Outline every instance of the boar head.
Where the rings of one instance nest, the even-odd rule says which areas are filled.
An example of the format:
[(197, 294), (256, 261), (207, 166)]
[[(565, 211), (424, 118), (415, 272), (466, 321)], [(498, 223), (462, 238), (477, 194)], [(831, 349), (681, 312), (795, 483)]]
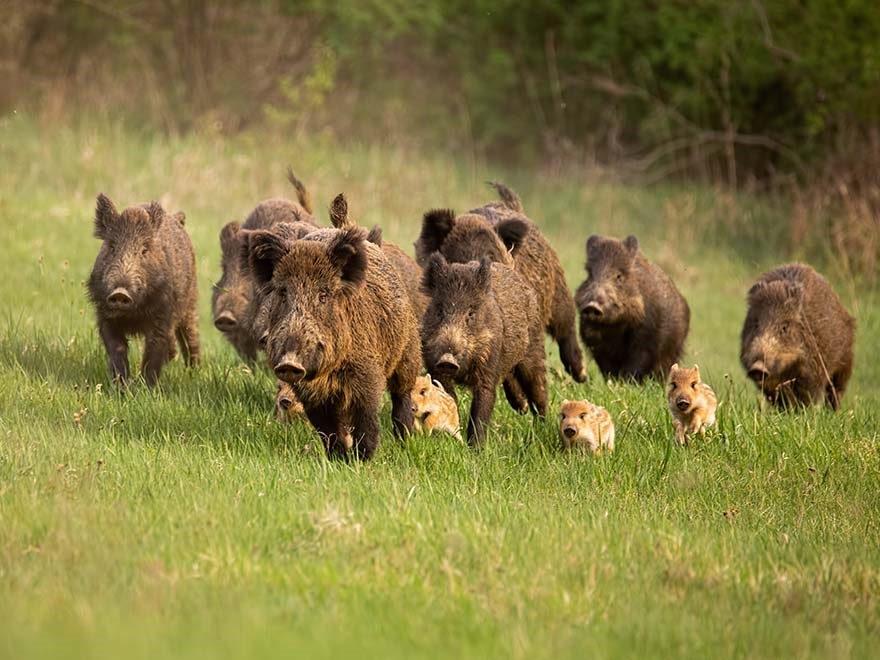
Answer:
[(123, 316), (140, 307), (157, 290), (163, 287), (166, 277), (164, 251), (156, 240), (158, 231), (166, 215), (160, 204), (155, 201), (147, 205), (128, 208), (119, 213), (110, 199), (102, 193), (98, 196), (94, 227), (94, 236), (103, 240), (90, 281), (90, 289), (97, 304), (110, 316)]
[(486, 360), (494, 333), (500, 332), (503, 326), (496, 306), (492, 303), (491, 289), (492, 263), (487, 256), (478, 263), (450, 264), (442, 254), (434, 253), (429, 260), (423, 278), (422, 289), (431, 298), (424, 316), (422, 328), (424, 357), (426, 366), (432, 373), (454, 376), (471, 373)]
[(268, 331), (266, 346), (269, 362), (278, 378), (292, 384), (331, 373), (351, 349), (351, 324), (356, 320), (352, 313), (353, 299), (364, 283), (368, 265), (366, 231), (358, 226), (339, 230), (327, 241), (303, 239), (289, 242), (270, 231), (253, 231), (250, 236), (250, 268), (259, 286), (271, 286), (272, 303), (267, 305)]
[(577, 289), (575, 300), (578, 308), (585, 319), (596, 324), (615, 324), (625, 322), (639, 322), (644, 316), (644, 302), (640, 289), (637, 271), (638, 266), (639, 244), (637, 237), (631, 235), (623, 241), (593, 235), (588, 238), (586, 245), (587, 262), (585, 267), (589, 278)]

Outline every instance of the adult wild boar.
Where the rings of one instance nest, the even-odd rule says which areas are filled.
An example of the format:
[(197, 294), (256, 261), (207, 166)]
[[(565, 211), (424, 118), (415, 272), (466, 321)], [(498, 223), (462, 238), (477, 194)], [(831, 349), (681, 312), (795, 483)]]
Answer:
[(145, 341), (141, 372), (149, 386), (156, 384), (164, 364), (176, 355), (175, 341), (177, 341), (188, 365), (195, 365), (199, 359), (199, 340), (197, 320), (197, 292), (194, 251), (183, 222), (183, 214), (168, 215), (158, 202), (127, 208), (120, 213), (104, 193), (98, 195), (94, 229), (95, 236), (103, 241), (88, 282), (88, 293), (95, 307), (99, 332), (108, 354), (110, 371), (114, 380), (123, 385), (129, 382), (128, 340), (131, 335), (144, 335)]
[(782, 266), (763, 275), (748, 291), (748, 310), (741, 334), (741, 362), (747, 373), (770, 401), (781, 407), (825, 403), (833, 409), (837, 409), (852, 372), (854, 359), (853, 348), (856, 320), (846, 311), (828, 281), (808, 265), (796, 263)]
[(243, 250), (243, 231), (269, 228), (280, 223), (298, 223), (310, 227), (317, 227), (312, 211), (311, 198), (305, 187), (292, 171), (288, 169), (288, 178), (294, 187), (298, 198), (297, 202), (281, 198), (275, 198), (264, 201), (257, 205), (242, 224), (234, 221), (228, 223), (221, 229), (220, 236), (222, 276), (213, 288), (212, 305), (214, 324), (242, 357), (251, 362), (257, 357), (258, 339), (254, 337), (251, 301), (254, 295), (254, 283), (247, 273), (241, 258)]
[[(453, 382), (465, 385), (474, 392), (468, 423), (468, 440), (471, 445), (480, 445), (484, 438), (495, 400), (498, 385), (504, 381), (506, 391), (512, 381), (523, 394), (534, 412), (542, 417), (546, 414), (547, 402), (543, 326), (537, 300), (533, 290), (514, 269), (484, 257), (479, 263), (449, 264), (441, 253), (436, 253), (428, 259), (423, 282), (430, 301), (422, 323), (422, 340), (426, 368), (454, 396)], [(519, 412), (519, 407), (508, 393), (508, 399)]]
[(425, 214), (421, 234), (415, 245), (417, 262), (423, 267), (432, 253), (438, 250), (449, 262), (464, 263), (486, 257), (515, 269), (535, 292), (542, 325), (559, 345), (560, 357), (567, 372), (579, 383), (587, 380), (582, 352), (577, 339), (575, 322), (576, 314), (570, 291), (557, 255), (534, 222), (523, 213), (523, 207), (516, 193), (502, 184), (494, 183), (502, 201), (491, 202), (458, 217), (450, 210), (434, 210)]
[(623, 241), (592, 235), (586, 244), (588, 278), (576, 290), (575, 302), (580, 314), (581, 337), (605, 377), (629, 378), (639, 381), (649, 377), (664, 379), (671, 366), (679, 360), (689, 328), (690, 311), (686, 301), (660, 267), (648, 261), (640, 251), (637, 238), (631, 235)]
[(379, 411), (382, 393), (386, 386), (391, 395), (393, 428), (397, 435), (411, 432), (413, 424), (410, 395), (422, 363), (417, 320), (398, 275), (379, 247), (366, 241), (367, 231), (358, 227), (321, 232), (288, 243), (270, 231), (255, 231), (249, 236), (250, 268), (259, 284), (270, 289), (274, 302), (269, 307), (267, 355), (277, 377), (291, 385), (307, 416), (322, 438), (328, 454), (343, 454), (346, 434), (350, 428), (357, 457), (370, 459), (379, 443)]

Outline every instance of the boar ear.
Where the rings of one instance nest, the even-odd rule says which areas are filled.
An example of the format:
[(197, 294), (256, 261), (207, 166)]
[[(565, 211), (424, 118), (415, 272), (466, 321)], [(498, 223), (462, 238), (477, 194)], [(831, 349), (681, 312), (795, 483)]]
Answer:
[(329, 211), (330, 220), (333, 226), (340, 229), (347, 227), (353, 226), (354, 223), (349, 220), (348, 213), (348, 207), (347, 200), (343, 192), (334, 198), (331, 204)]
[(369, 232), (366, 239), (369, 242), (381, 247), (383, 242), (383, 233), (381, 228), (378, 225), (373, 227)]
[(238, 248), (238, 241), (237, 239), (241, 228), (239, 223), (235, 221), (230, 221), (221, 229), (220, 236), (220, 241), (221, 249), (224, 254), (228, 253)]
[(97, 198), (96, 210), (94, 228), (94, 237), (101, 239), (106, 238), (109, 227), (111, 223), (118, 219), (119, 215), (112, 201), (105, 194), (100, 193)]
[(510, 253), (514, 254), (521, 244), (529, 230), (528, 224), (522, 218), (511, 218), (500, 221), (495, 227), (495, 230), (503, 242)]
[(678, 363), (675, 363), (670, 367), (669, 374), (670, 379), (673, 373), (674, 373), (680, 368)]
[(296, 192), (299, 204), (309, 213), (313, 213), (312, 200), (309, 192), (301, 181), (296, 176), (290, 166), (287, 167), (287, 176), (288, 180), (293, 186)]
[(433, 386), (440, 390), (440, 391), (445, 393), (445, 389), (441, 382), (440, 381), (433, 378), (428, 373), (428, 377)]
[(630, 255), (635, 256), (639, 249), (639, 241), (635, 235), (629, 235), (624, 241), (624, 245)]
[(367, 259), (367, 252), (365, 244), (366, 232), (362, 227), (347, 227), (339, 232), (328, 244), (328, 254), (332, 263), (339, 270), (344, 289), (351, 291), (355, 289), (366, 279)]
[(443, 277), (444, 278), (448, 270), (448, 264), (444, 256), (438, 252), (434, 252), (428, 260), (424, 271), (421, 288), (422, 292), (430, 295), (433, 290), (437, 287)]
[(594, 234), (589, 236), (586, 242), (586, 252), (588, 256), (589, 253), (597, 248), (601, 239), (599, 235)]
[(283, 238), (268, 230), (254, 230), (247, 233), (244, 241), (248, 255), (249, 268), (260, 285), (264, 285), (271, 281), (276, 267), (280, 261), (289, 251), (289, 245)]
[(483, 257), (480, 262), (476, 272), (476, 282), (482, 289), (488, 289), (491, 283), (492, 261), (487, 257)]
[(560, 406), (565, 406), (569, 404), (570, 402), (569, 400), (565, 399), (561, 402)]
[(747, 296), (750, 301), (754, 298), (767, 287), (767, 282), (764, 280), (759, 280), (751, 286), (748, 292)]
[(449, 209), (433, 209), (424, 214), (421, 233), (417, 243), (422, 254), (427, 255), (440, 250), (446, 238), (453, 228), (455, 221), (455, 215), (453, 211)]
[(164, 209), (158, 201), (154, 200), (147, 206), (147, 213), (149, 217), (152, 228), (154, 231), (158, 229), (164, 219), (165, 213)]

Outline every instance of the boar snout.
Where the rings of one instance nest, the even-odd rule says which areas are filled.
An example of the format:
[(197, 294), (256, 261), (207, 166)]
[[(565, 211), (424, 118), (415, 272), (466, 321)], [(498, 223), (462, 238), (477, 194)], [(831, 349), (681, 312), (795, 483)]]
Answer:
[(596, 301), (589, 301), (585, 306), (583, 310), (585, 314), (589, 317), (594, 318), (600, 318), (604, 315), (604, 311), (601, 305)]
[(680, 411), (684, 412), (688, 410), (691, 406), (691, 402), (688, 398), (684, 397), (679, 397), (676, 401), (676, 406)]
[(107, 298), (107, 302), (111, 307), (124, 308), (129, 306), (133, 303), (133, 299), (129, 291), (123, 287), (116, 287)]
[(452, 354), (447, 352), (440, 356), (435, 365), (434, 370), (442, 374), (454, 375), (460, 370), (460, 364)]
[(224, 311), (217, 315), (214, 320), (215, 327), (222, 332), (227, 332), (235, 329), (238, 325), (238, 321), (232, 313), (228, 311)]
[(762, 382), (766, 380), (770, 377), (770, 373), (765, 364), (762, 360), (757, 360), (751, 364), (747, 372), (748, 377), (752, 380), (760, 384)]
[(563, 429), (563, 434), (568, 438), (572, 438), (577, 434), (577, 430), (573, 427), (572, 426), (568, 426)]
[(288, 395), (284, 395), (278, 398), (278, 403), (284, 410), (288, 410), (292, 407), (293, 403), (293, 399)]
[(304, 378), (306, 374), (306, 369), (295, 355), (287, 353), (281, 359), (274, 367), (274, 373), (279, 379), (289, 383), (296, 382)]

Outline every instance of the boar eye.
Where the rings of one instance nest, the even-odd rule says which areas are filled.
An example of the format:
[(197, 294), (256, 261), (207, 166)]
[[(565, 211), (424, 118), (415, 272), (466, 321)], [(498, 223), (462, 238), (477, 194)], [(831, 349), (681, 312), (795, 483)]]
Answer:
[(586, 418), (586, 413), (581, 413), (579, 417), (580, 417), (581, 420), (585, 420)]
[(141, 250), (141, 256), (145, 256), (148, 254), (149, 250), (148, 246), (143, 246)]
[(428, 391), (424, 388), (420, 390), (419, 395), (421, 396), (425, 396), (427, 392)]
[(789, 323), (787, 322), (783, 322), (781, 326), (780, 330), (782, 334), (787, 334), (789, 327)]
[(691, 384), (691, 388), (694, 389), (696, 389), (698, 384), (697, 381), (693, 381)]
[(474, 322), (476, 318), (476, 314), (475, 310), (471, 309), (472, 310), (469, 310), (467, 315), (467, 319), (469, 323), (473, 323)]
[(624, 274), (621, 272), (619, 272), (616, 277), (617, 281), (619, 282), (623, 282), (625, 278)]
[(325, 291), (323, 291), (319, 293), (318, 299), (319, 303), (323, 305), (327, 303), (329, 299), (329, 294)]

